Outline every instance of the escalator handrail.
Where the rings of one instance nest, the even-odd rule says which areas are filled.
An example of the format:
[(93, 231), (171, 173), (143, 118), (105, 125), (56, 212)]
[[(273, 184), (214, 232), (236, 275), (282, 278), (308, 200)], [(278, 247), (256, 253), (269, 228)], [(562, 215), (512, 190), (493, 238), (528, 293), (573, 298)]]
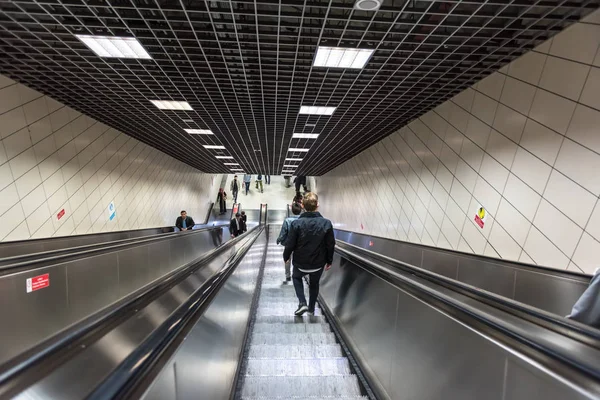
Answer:
[[(47, 252), (33, 253), (40, 257), (29, 261), (30, 256), (22, 257), (26, 260), (17, 260), (11, 263), (0, 265), (0, 277), (16, 272), (34, 270), (40, 268), (48, 267), (50, 263), (63, 262), (82, 257), (86, 257), (125, 249), (139, 245), (144, 245), (177, 237), (180, 235), (192, 235), (216, 229), (223, 229), (219, 226), (216, 227), (211, 226), (186, 232), (174, 232), (163, 234), (137, 238), (133, 240), (122, 243), (122, 241), (106, 242), (101, 244), (76, 247), (63, 250), (51, 250)], [(55, 253), (62, 253), (66, 251), (66, 254), (52, 254)]]
[(164, 355), (166, 349), (173, 343), (175, 339), (186, 327), (194, 317), (201, 316), (218, 290), (236, 267), (238, 263), (265, 229), (259, 225), (252, 230), (258, 229), (253, 238), (249, 238), (243, 246), (230, 256), (222, 268), (211, 276), (156, 329), (131, 353), (87, 396), (85, 400), (103, 400), (109, 398), (130, 398), (131, 390), (139, 390), (138, 386), (145, 378), (149, 370), (155, 367), (157, 363), (166, 362)]
[(161, 293), (187, 277), (191, 269), (198, 269), (254, 232), (258, 235), (258, 225), (246, 233), (230, 240), (200, 257), (178, 268), (109, 306), (86, 318), (80, 322), (67, 328), (0, 366), (0, 387), (17, 378), (31, 369), (42, 364), (48, 358), (70, 347), (72, 343), (99, 328), (108, 325), (113, 321), (117, 320), (130, 309), (151, 296)]
[(343, 257), (352, 261), (362, 268), (376, 272), (383, 279), (391, 283), (395, 281), (408, 288), (455, 310), (494, 330), (515, 340), (521, 346), (518, 350), (524, 353), (530, 353), (531, 349), (541, 352), (552, 359), (566, 364), (593, 378), (597, 382), (600, 378), (600, 367), (597, 362), (591, 363), (585, 362), (554, 343), (547, 341), (543, 344), (541, 339), (524, 329), (502, 319), (488, 314), (475, 306), (467, 304), (435, 289), (416, 281), (393, 270), (385, 267), (366, 258), (336, 246), (335, 251)]
[(446, 253), (455, 254), (469, 258), (473, 258), (487, 262), (504, 265), (509, 268), (529, 270), (534, 272), (555, 275), (559, 275), (580, 281), (585, 280), (589, 282), (591, 275), (579, 272), (566, 270), (561, 270), (549, 267), (526, 263), (519, 261), (509, 260), (456, 250), (437, 247), (420, 243), (409, 242), (370, 234), (367, 234), (336, 228), (335, 231), (345, 232), (350, 234), (393, 242), (409, 246), (418, 247)]
[(596, 348), (600, 349), (600, 331), (579, 322), (560, 317), (554, 314), (514, 300), (436, 273), (374, 252), (343, 241), (336, 241), (339, 246), (349, 254), (353, 254), (343, 247), (349, 247), (354, 251), (365, 255), (414, 275), (463, 294), (517, 316), (571, 338)]

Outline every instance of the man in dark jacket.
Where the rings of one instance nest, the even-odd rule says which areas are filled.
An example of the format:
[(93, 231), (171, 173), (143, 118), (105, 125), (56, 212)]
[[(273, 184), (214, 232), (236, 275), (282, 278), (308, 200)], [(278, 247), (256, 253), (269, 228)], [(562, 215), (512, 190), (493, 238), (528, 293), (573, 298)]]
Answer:
[[(288, 262), (292, 254), (294, 259), (292, 279), (299, 302), (299, 306), (295, 313), (298, 317), (307, 312), (314, 313), (317, 298), (319, 291), (319, 282), (324, 270), (329, 270), (333, 261), (335, 241), (332, 223), (327, 219), (323, 218), (318, 211), (318, 196), (310, 192), (304, 196), (303, 203), (305, 213), (301, 214), (296, 221), (292, 222), (287, 236), (285, 248), (283, 255), (284, 262)], [(302, 279), (305, 275), (309, 275), (309, 301), (307, 306)]]
[(187, 214), (185, 210), (181, 211), (181, 216), (176, 219), (176, 227), (180, 229), (182, 231), (188, 230), (192, 230), (192, 229), (195, 224), (194, 220), (191, 217), (187, 216)]
[(236, 237), (245, 232), (246, 230), (245, 224), (242, 218), (241, 219), (241, 215), (238, 211), (238, 213), (236, 213), (234, 218), (231, 220), (230, 225), (230, 231), (231, 237)]
[[(292, 222), (296, 221), (301, 213), (302, 209), (301, 205), (297, 203), (293, 203), (291, 207), (292, 212), (292, 216), (285, 219), (276, 242), (285, 246), (288, 235)], [(285, 270), (286, 283), (291, 281), (291, 258), (284, 264)]]

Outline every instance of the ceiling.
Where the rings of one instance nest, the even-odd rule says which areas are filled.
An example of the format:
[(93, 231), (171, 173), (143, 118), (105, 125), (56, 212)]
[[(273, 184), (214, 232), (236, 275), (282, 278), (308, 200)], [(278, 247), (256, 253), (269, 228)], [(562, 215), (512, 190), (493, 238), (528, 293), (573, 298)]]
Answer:
[[(297, 174), (321, 175), (546, 39), (600, 6), (600, 1), (520, 0), (415, 1), (385, 0), (378, 12), (353, 10), (354, 0), (246, 0), (236, 1), (92, 0), (0, 1), (0, 72), (161, 150), (202, 171), (213, 173), (229, 172), (216, 155), (230, 155), (248, 173), (280, 174), (284, 165), (298, 164)], [(135, 36), (153, 58), (145, 60), (98, 57), (73, 35)], [(317, 45), (375, 49), (374, 53), (364, 69), (312, 67)], [(160, 110), (150, 103), (151, 99), (188, 101), (194, 111)], [(336, 106), (333, 116), (299, 115), (300, 105)], [(189, 135), (183, 128), (210, 128), (215, 135)], [(293, 133), (320, 133), (319, 139), (291, 139)], [(225, 151), (203, 149), (202, 144), (219, 144), (227, 147)], [(287, 153), (289, 147), (310, 147), (309, 153)], [(303, 158), (303, 162), (285, 162), (286, 157)]]

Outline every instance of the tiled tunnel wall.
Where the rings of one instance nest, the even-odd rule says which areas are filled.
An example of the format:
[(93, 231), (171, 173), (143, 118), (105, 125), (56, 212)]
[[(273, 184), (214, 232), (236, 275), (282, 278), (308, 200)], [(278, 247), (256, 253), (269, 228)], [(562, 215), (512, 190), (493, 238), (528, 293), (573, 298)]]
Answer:
[[(510, 64), (464, 91), (322, 177), (317, 178), (322, 211), (338, 228), (407, 241), (559, 268), (592, 273), (597, 266), (600, 249), (600, 83), (600, 12), (596, 12)], [(482, 229), (474, 219), (480, 204), (488, 211)]]
[[(201, 173), (195, 169), (145, 144), (76, 111), (40, 93), (0, 75), (0, 241), (5, 241), (165, 226), (172, 226), (182, 208), (201, 223), (208, 211), (208, 207), (221, 177)], [(112, 201), (116, 207), (116, 217), (110, 221), (108, 207)]]

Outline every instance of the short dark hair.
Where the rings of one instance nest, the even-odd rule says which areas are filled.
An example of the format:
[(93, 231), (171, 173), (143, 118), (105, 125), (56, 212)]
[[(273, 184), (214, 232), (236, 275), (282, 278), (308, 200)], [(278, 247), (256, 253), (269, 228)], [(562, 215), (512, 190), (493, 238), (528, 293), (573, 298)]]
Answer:
[(240, 217), (241, 216), (239, 212), (235, 214), (235, 217)]
[(303, 202), (303, 206), (306, 211), (311, 212), (315, 211), (317, 209), (318, 205), (318, 195), (312, 192), (309, 192), (304, 195)]
[(184, 210), (183, 209), (180, 213), (180, 214), (185, 213), (187, 212)]
[(234, 175), (234, 178), (237, 178), (237, 175)]
[(241, 215), (245, 215), (245, 211), (243, 211), (242, 210)]
[(297, 215), (298, 215), (301, 213), (302, 209), (301, 205), (299, 203), (295, 202), (294, 202), (291, 207), (292, 214)]

